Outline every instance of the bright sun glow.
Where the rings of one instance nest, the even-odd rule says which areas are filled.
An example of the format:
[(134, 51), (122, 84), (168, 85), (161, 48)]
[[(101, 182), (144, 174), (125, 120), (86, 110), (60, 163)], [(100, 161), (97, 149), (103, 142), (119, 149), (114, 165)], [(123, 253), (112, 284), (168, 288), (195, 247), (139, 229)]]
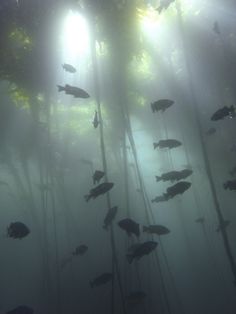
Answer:
[(158, 29), (159, 21), (157, 11), (153, 8), (149, 8), (145, 10), (141, 9), (137, 9), (139, 20), (140, 18), (141, 26), (142, 30), (146, 33), (145, 34), (150, 36), (154, 35), (157, 29)]
[(62, 39), (63, 43), (63, 47), (67, 56), (72, 58), (73, 59), (74, 57), (83, 55), (87, 53), (89, 49), (89, 32), (87, 23), (83, 16), (77, 13), (71, 12), (70, 11), (65, 20), (64, 25)]

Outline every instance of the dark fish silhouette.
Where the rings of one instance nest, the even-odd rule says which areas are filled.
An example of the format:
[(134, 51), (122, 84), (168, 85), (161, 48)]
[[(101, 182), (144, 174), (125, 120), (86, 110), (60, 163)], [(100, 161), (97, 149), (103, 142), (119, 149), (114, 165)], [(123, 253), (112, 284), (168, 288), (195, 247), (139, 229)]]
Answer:
[(126, 255), (127, 259), (130, 264), (132, 263), (134, 259), (139, 260), (144, 256), (149, 254), (157, 247), (158, 243), (154, 241), (148, 241), (146, 242), (141, 243), (135, 246), (137, 247), (134, 247), (133, 245), (133, 250), (127, 254)]
[(151, 234), (164, 235), (170, 233), (170, 230), (164, 226), (160, 225), (151, 225), (147, 226), (143, 226), (143, 232), (149, 233)]
[(182, 181), (180, 182), (179, 182), (174, 185), (167, 188), (166, 193), (164, 193), (165, 196), (170, 199), (179, 194), (182, 194), (191, 187), (191, 183), (186, 181)]
[(62, 66), (64, 70), (71, 73), (75, 73), (76, 71), (76, 67), (75, 69), (72, 65), (64, 63)]
[(65, 258), (61, 261), (61, 268), (63, 268), (68, 265), (68, 264), (72, 262), (73, 258), (73, 255), (71, 255)]
[(152, 203), (155, 202), (157, 203), (167, 201), (168, 199), (168, 197), (167, 196), (163, 194), (164, 195), (157, 196), (153, 199), (151, 201)]
[(126, 301), (129, 305), (137, 304), (143, 301), (146, 297), (146, 293), (145, 293), (142, 291), (134, 291), (132, 292), (128, 295), (125, 297)]
[(165, 173), (160, 176), (156, 176), (156, 181), (158, 182), (162, 180), (163, 181), (169, 181), (173, 182), (174, 181), (178, 181), (186, 178), (192, 174), (193, 172), (193, 171), (189, 169), (185, 169), (181, 171), (172, 171)]
[(213, 27), (213, 31), (217, 34), (219, 35), (221, 33), (220, 30), (219, 25), (217, 21), (215, 21)]
[(211, 135), (215, 134), (216, 133), (216, 129), (214, 128), (210, 128), (206, 131), (206, 135), (210, 136)]
[(160, 1), (160, 5), (156, 10), (160, 13), (163, 11), (161, 10), (166, 10), (172, 2), (176, 1), (174, 0), (162, 0)]
[(87, 252), (88, 248), (88, 246), (83, 244), (79, 246), (75, 248), (75, 249), (72, 253), (73, 256), (83, 255)]
[(30, 232), (30, 230), (24, 223), (20, 222), (12, 222), (7, 229), (7, 235), (12, 238), (17, 239), (21, 239), (27, 236)]
[(169, 148), (169, 149), (177, 147), (182, 145), (183, 144), (179, 141), (174, 139), (167, 139), (165, 140), (161, 140), (157, 143), (153, 143), (154, 149), (158, 148), (162, 149), (163, 148)]
[(87, 246), (83, 244), (75, 248), (75, 250), (67, 257), (62, 260), (61, 264), (61, 268), (63, 268), (69, 264), (74, 258), (74, 257), (78, 256), (82, 256), (83, 255), (87, 252), (88, 248), (88, 246)]
[(105, 229), (109, 228), (107, 227), (110, 226), (113, 220), (114, 220), (117, 213), (118, 207), (116, 206), (111, 208), (110, 208), (107, 213), (105, 217), (104, 222), (103, 228)]
[(235, 190), (236, 190), (236, 180), (229, 180), (223, 184), (224, 189)]
[(96, 170), (93, 175), (93, 184), (99, 183), (102, 178), (104, 177), (105, 173), (105, 172), (98, 170)]
[(7, 312), (6, 314), (33, 314), (34, 312), (35, 311), (31, 308), (27, 306), (22, 305), (20, 306), (19, 306), (15, 308), (14, 309)]
[(233, 105), (229, 107), (225, 106), (222, 108), (221, 108), (214, 113), (211, 118), (212, 121), (215, 121), (224, 119), (224, 118), (229, 116), (231, 118), (235, 117), (235, 108)]
[(93, 122), (94, 129), (95, 128), (97, 128), (99, 124), (98, 116), (98, 112), (96, 110), (95, 112)]
[(163, 111), (161, 112), (163, 112), (168, 108), (174, 104), (174, 101), (167, 99), (162, 99), (157, 101), (156, 101), (152, 103), (151, 104), (151, 108), (153, 112)]
[(203, 224), (205, 222), (205, 218), (204, 217), (200, 217), (194, 221), (197, 223), (199, 223)]
[(120, 220), (118, 223), (119, 227), (127, 232), (128, 236), (132, 236), (130, 235), (133, 234), (137, 236), (138, 238), (140, 234), (139, 226), (140, 225), (131, 219), (127, 218), (126, 219)]
[(94, 199), (100, 195), (104, 194), (110, 190), (114, 185), (114, 183), (109, 182), (105, 182), (100, 184), (96, 187), (90, 190), (89, 195), (84, 195), (85, 199), (87, 202), (92, 198)]
[(103, 274), (95, 278), (94, 280), (90, 281), (90, 284), (91, 288), (100, 286), (105, 284), (111, 281), (113, 276), (112, 277), (112, 273), (103, 273)]
[(216, 230), (216, 232), (218, 232), (222, 231), (222, 230), (227, 228), (229, 226), (230, 222), (229, 220), (224, 220), (222, 224), (219, 224), (219, 225)]
[(76, 98), (88, 98), (90, 97), (88, 93), (82, 89), (74, 86), (72, 86), (68, 84), (66, 84), (65, 87), (58, 85), (57, 84), (58, 90), (59, 92), (64, 91), (65, 91), (66, 94), (74, 96)]

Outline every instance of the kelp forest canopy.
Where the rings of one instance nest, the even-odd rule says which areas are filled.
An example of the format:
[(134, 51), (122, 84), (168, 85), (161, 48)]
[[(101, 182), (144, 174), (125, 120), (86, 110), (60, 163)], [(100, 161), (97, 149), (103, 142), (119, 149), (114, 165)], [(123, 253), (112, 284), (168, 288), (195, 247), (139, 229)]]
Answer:
[(20, 313), (73, 314), (81, 313), (138, 314), (210, 314), (234, 314), (236, 310), (235, 293), (236, 269), (234, 240), (235, 236), (236, 144), (235, 132), (236, 102), (236, 32), (235, 23), (236, 2), (231, 0), (0, 0), (0, 183), (1, 213), (0, 312), (14, 314)]

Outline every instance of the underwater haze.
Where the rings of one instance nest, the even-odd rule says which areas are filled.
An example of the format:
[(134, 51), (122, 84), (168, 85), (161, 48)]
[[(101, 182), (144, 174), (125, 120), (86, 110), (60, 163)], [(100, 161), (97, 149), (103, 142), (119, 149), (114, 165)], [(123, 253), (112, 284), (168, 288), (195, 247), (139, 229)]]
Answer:
[(219, 314), (236, 314), (236, 206), (236, 4), (235, 0), (7, 0), (0, 0), (0, 196), (1, 200), (0, 223), (0, 314)]

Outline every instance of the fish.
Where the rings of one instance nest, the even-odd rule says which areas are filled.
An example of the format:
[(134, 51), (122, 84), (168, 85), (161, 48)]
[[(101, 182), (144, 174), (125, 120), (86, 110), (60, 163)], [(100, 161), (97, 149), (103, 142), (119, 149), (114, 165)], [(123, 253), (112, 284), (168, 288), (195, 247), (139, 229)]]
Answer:
[(222, 231), (222, 230), (227, 228), (231, 222), (228, 220), (224, 220), (222, 224), (219, 224), (219, 225), (216, 230), (216, 232), (218, 232)]
[(73, 257), (71, 254), (70, 256), (69, 256), (65, 258), (61, 261), (61, 268), (63, 268), (69, 264), (71, 261), (72, 263)]
[(210, 128), (206, 131), (206, 135), (210, 136), (211, 135), (215, 134), (216, 133), (216, 129), (214, 128)]
[(232, 176), (236, 175), (236, 166), (232, 168), (229, 172), (230, 175)]
[(170, 233), (170, 230), (164, 226), (160, 225), (151, 225), (147, 226), (143, 226), (143, 232), (149, 233), (152, 234), (162, 235)]
[(104, 177), (105, 173), (105, 172), (98, 170), (96, 170), (93, 175), (93, 184), (99, 183), (102, 178)]
[(179, 194), (182, 194), (191, 187), (191, 183), (186, 181), (182, 181), (175, 184), (174, 185), (167, 188), (166, 193), (164, 193), (165, 196), (169, 199), (170, 199)]
[(140, 225), (131, 219), (129, 218), (125, 218), (127, 219), (120, 220), (118, 223), (118, 225), (119, 227), (127, 232), (128, 236), (132, 236), (130, 235), (133, 234), (139, 237), (140, 233), (139, 226)]
[(88, 248), (88, 246), (83, 244), (78, 246), (77, 246), (73, 252), (72, 253), (73, 256), (83, 255), (87, 252)]
[(68, 84), (67, 83), (64, 87), (60, 85), (57, 85), (58, 89), (59, 92), (64, 91), (65, 91), (66, 94), (74, 96), (74, 98), (89, 98), (90, 96), (86, 91), (78, 87), (72, 86)]
[(211, 116), (211, 120), (214, 121), (222, 120), (223, 119), (228, 116), (231, 118), (235, 117), (236, 113), (235, 112), (235, 108), (233, 105), (229, 107), (225, 106), (219, 109)]
[(103, 228), (107, 230), (108, 228), (108, 226), (110, 226), (113, 220), (114, 220), (117, 213), (118, 208), (119, 207), (115, 206), (109, 209), (108, 210), (108, 211), (105, 217), (104, 222)]
[(61, 263), (61, 268), (63, 268), (69, 264), (74, 258), (75, 257), (80, 255), (80, 256), (84, 255), (87, 251), (88, 250), (88, 246), (83, 244), (78, 246), (77, 246), (73, 252), (67, 257), (64, 258)]
[(34, 310), (33, 309), (29, 307), (24, 305), (21, 305), (17, 307), (12, 310), (11, 310), (5, 313), (8, 314), (33, 314), (34, 312)]
[(157, 144), (157, 142), (153, 143), (154, 149), (158, 148), (162, 149), (165, 148), (169, 148), (169, 149), (177, 147), (182, 145), (183, 144), (179, 141), (174, 139), (168, 139), (164, 140), (160, 140)]
[(159, 13), (159, 15), (162, 11), (162, 10), (166, 9), (165, 10), (169, 7), (171, 3), (175, 1), (176, 0), (161, 0), (160, 2), (160, 6), (156, 9)]
[(84, 196), (85, 200), (88, 202), (91, 198), (95, 199), (96, 198), (100, 195), (104, 194), (110, 190), (114, 185), (114, 183), (109, 182), (105, 182), (100, 184), (96, 187), (90, 190), (89, 194)]
[(71, 73), (75, 73), (76, 72), (76, 68), (69, 64), (64, 63), (62, 66), (62, 68), (66, 71)]
[(125, 299), (128, 304), (136, 304), (142, 302), (146, 297), (146, 293), (142, 292), (144, 291), (134, 291), (129, 294), (130, 295), (125, 296)]
[(112, 273), (103, 273), (103, 274), (95, 278), (94, 280), (90, 281), (90, 286), (91, 288), (100, 286), (105, 284), (111, 281), (113, 277)]
[(99, 124), (98, 116), (98, 112), (96, 110), (95, 112), (93, 122), (94, 129), (95, 128), (97, 128)]
[(200, 217), (195, 220), (196, 223), (201, 223), (202, 225), (205, 221), (205, 218), (204, 217)]
[(221, 34), (218, 22), (216, 20), (213, 25), (213, 30), (216, 34), (220, 35), (218, 34)]
[(78, 246), (77, 246), (73, 252), (72, 252), (70, 256), (64, 258), (61, 263), (61, 268), (63, 268), (69, 264), (70, 263), (71, 263), (74, 258), (75, 257), (80, 255), (80, 256), (85, 254), (88, 250), (88, 249), (87, 245), (83, 244), (82, 244)]
[(168, 196), (167, 198), (163, 193), (163, 195), (157, 196), (153, 199), (151, 201), (152, 203), (155, 202), (157, 203), (167, 201), (168, 200)]
[(7, 229), (7, 236), (16, 239), (21, 239), (27, 236), (30, 232), (30, 230), (24, 223), (20, 222), (16, 221), (18, 222), (12, 222)]
[(161, 99), (159, 100), (152, 103), (151, 102), (151, 106), (152, 112), (157, 112), (159, 111), (164, 112), (167, 108), (171, 107), (174, 103), (174, 101), (167, 99)]
[(136, 246), (133, 250), (134, 251), (129, 251), (126, 255), (129, 265), (130, 264), (134, 261), (132, 260), (140, 260), (143, 256), (148, 255), (157, 247), (158, 243), (154, 241), (147, 241), (142, 243), (141, 243)]
[(156, 177), (156, 181), (158, 182), (162, 180), (163, 181), (170, 181), (172, 182), (181, 180), (186, 178), (192, 174), (193, 172), (193, 171), (189, 169), (185, 169), (181, 171), (172, 171), (165, 173), (160, 176), (154, 176)]
[(226, 181), (223, 185), (224, 189), (235, 190), (236, 190), (236, 180), (230, 180)]

